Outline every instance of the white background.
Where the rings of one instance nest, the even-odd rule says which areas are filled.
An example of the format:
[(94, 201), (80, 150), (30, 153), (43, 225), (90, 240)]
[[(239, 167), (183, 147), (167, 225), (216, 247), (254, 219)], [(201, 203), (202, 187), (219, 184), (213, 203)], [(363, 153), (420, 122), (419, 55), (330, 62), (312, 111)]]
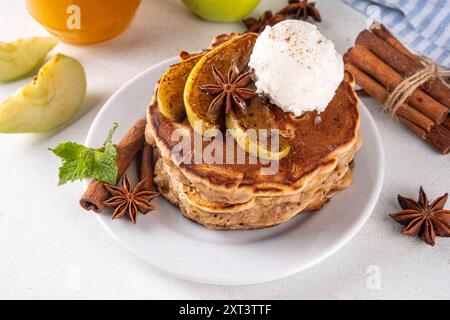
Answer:
[[(400, 235), (401, 226), (394, 222), (387, 214), (399, 210), (396, 200), (397, 193), (416, 198), (419, 185), (423, 185), (431, 199), (450, 190), (450, 157), (439, 155), (398, 123), (380, 111), (380, 106), (368, 98), (364, 99), (377, 123), (383, 138), (387, 164), (385, 181), (380, 200), (373, 214), (359, 234), (337, 253), (320, 264), (299, 274), (278, 281), (252, 286), (230, 287), (201, 285), (175, 279), (153, 270), (117, 244), (101, 227), (93, 215), (80, 209), (78, 201), (83, 189), (80, 182), (57, 188), (57, 169), (60, 163), (47, 149), (67, 140), (83, 142), (93, 119), (112, 93), (133, 76), (160, 61), (175, 55), (181, 50), (195, 50), (205, 47), (216, 34), (243, 30), (241, 23), (221, 24), (206, 22), (193, 17), (177, 0), (144, 0), (130, 29), (116, 39), (99, 45), (83, 46), (60, 45), (54, 50), (76, 57), (85, 67), (89, 84), (86, 111), (78, 120), (69, 126), (51, 134), (33, 135), (0, 135), (0, 298), (23, 298), (28, 299), (59, 298), (216, 299), (353, 299), (450, 298), (450, 239), (438, 238), (436, 247), (429, 246), (416, 239)], [(321, 0), (317, 3), (324, 20), (319, 26), (321, 31), (334, 42), (341, 53), (351, 46), (358, 32), (365, 27), (366, 19), (339, 1)], [(23, 1), (0, 0), (0, 40), (9, 41), (23, 37), (46, 35), (45, 30), (30, 17)], [(5, 99), (28, 79), (0, 86), (0, 99)], [(280, 0), (263, 0), (255, 14), (265, 9), (279, 9), (285, 2)], [(380, 289), (373, 287), (370, 276), (375, 270), (380, 272)]]

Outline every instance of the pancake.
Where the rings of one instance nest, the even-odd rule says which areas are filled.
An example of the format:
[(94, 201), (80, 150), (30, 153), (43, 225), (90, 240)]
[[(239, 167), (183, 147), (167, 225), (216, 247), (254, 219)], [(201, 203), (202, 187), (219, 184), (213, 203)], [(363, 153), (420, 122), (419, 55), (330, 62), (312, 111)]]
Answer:
[(337, 169), (322, 181), (318, 180), (306, 190), (291, 195), (270, 197), (257, 197), (245, 203), (239, 204), (233, 204), (205, 201), (196, 190), (181, 183), (174, 177), (179, 175), (176, 166), (169, 165), (161, 159), (156, 163), (155, 181), (161, 194), (174, 205), (180, 207), (182, 214), (187, 218), (197, 222), (211, 229), (225, 230), (248, 229), (264, 228), (280, 224), (290, 219), (300, 212), (314, 211), (319, 209), (337, 192), (351, 186), (352, 172), (348, 167)]
[[(283, 112), (275, 106), (271, 106), (280, 128), (290, 128), (292, 134), (291, 147), (289, 154), (278, 162), (278, 169), (274, 174), (266, 175), (262, 173), (271, 165), (260, 161), (250, 164), (251, 156), (245, 153), (245, 164), (226, 163), (226, 147), (223, 141), (222, 153), (215, 154), (215, 158), (222, 159), (222, 163), (209, 164), (196, 162), (193, 138), (196, 134), (187, 119), (177, 122), (170, 121), (161, 114), (156, 97), (158, 86), (147, 110), (147, 141), (155, 144), (161, 154), (156, 167), (155, 182), (163, 196), (175, 205), (179, 206), (184, 216), (212, 229), (250, 229), (268, 227), (287, 221), (300, 212), (319, 209), (337, 192), (350, 186), (352, 174), (349, 165), (361, 144), (359, 129), (360, 122), (357, 96), (353, 89), (354, 79), (347, 71), (343, 80), (326, 110), (319, 115), (315, 112), (309, 112), (296, 119), (292, 114)], [(190, 152), (183, 155), (182, 159), (176, 156), (179, 139), (173, 139), (174, 132), (181, 132), (192, 140), (190, 144)], [(203, 150), (219, 142), (211, 139), (200, 141)], [(234, 142), (235, 160), (240, 147)]]
[[(320, 114), (320, 124), (316, 121), (317, 113), (307, 113), (299, 119), (292, 118), (290, 114), (284, 113), (282, 121), (295, 128), (295, 136), (289, 155), (279, 162), (279, 171), (274, 175), (261, 175), (261, 169), (268, 166), (261, 163), (253, 164), (202, 164), (194, 163), (194, 151), (190, 156), (191, 165), (186, 161), (177, 164), (180, 170), (186, 177), (201, 192), (208, 195), (206, 199), (212, 201), (220, 201), (234, 203), (244, 202), (256, 196), (284, 195), (298, 192), (320, 173), (330, 173), (339, 165), (339, 161), (345, 153), (352, 149), (357, 142), (359, 127), (359, 116), (357, 99), (353, 87), (353, 78), (346, 72), (346, 76), (326, 110)], [(171, 139), (173, 132), (178, 129), (184, 130), (189, 136), (194, 136), (194, 131), (186, 119), (180, 122), (172, 122), (168, 120), (159, 112), (157, 102), (154, 98), (147, 111), (149, 140), (155, 141), (162, 157), (170, 159), (176, 163), (173, 151), (180, 141)], [(202, 146), (204, 150), (211, 142), (203, 141)], [(224, 148), (222, 158), (225, 159), (225, 148)]]

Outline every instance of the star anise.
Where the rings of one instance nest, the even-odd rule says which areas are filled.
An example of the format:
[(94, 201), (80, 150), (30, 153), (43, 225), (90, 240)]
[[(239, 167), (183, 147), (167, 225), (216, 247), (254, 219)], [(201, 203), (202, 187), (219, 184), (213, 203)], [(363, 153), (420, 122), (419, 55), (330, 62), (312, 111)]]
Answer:
[(311, 16), (315, 21), (320, 22), (322, 21), (320, 13), (315, 6), (315, 2), (310, 2), (307, 0), (290, 0), (288, 5), (279, 12), (279, 14), (287, 15), (288, 16), (292, 16), (296, 19), (307, 20)]
[(420, 234), (422, 239), (428, 244), (434, 246), (436, 236), (445, 237), (450, 237), (450, 211), (443, 209), (448, 197), (447, 193), (435, 200), (430, 204), (426, 195), (422, 187), (420, 187), (419, 198), (417, 202), (409, 198), (406, 198), (398, 195), (398, 201), (403, 211), (389, 215), (398, 222), (406, 226), (401, 233), (410, 236), (416, 236)]
[(128, 176), (124, 175), (122, 179), (122, 185), (121, 187), (109, 185), (105, 185), (106, 189), (112, 194), (111, 198), (104, 202), (106, 206), (116, 208), (112, 217), (114, 219), (123, 217), (128, 213), (132, 223), (136, 224), (138, 211), (139, 212), (145, 215), (152, 210), (154, 210), (154, 206), (150, 203), (153, 198), (160, 194), (149, 190), (145, 190), (145, 185), (147, 178), (141, 181), (133, 188), (130, 183)]
[(199, 89), (208, 94), (215, 96), (208, 109), (207, 114), (215, 123), (221, 114), (222, 108), (225, 104), (225, 112), (228, 113), (232, 110), (233, 106), (240, 108), (241, 111), (246, 112), (246, 104), (245, 100), (254, 98), (257, 94), (256, 91), (247, 87), (251, 80), (253, 71), (251, 70), (241, 74), (234, 62), (233, 62), (228, 71), (226, 79), (217, 68), (213, 64), (212, 68), (212, 72), (216, 83), (199, 86)]
[(247, 18), (241, 21), (245, 24), (245, 25), (249, 33), (250, 32), (261, 33), (268, 26), (273, 26), (278, 23), (286, 19), (286, 15), (279, 13), (273, 14), (273, 12), (269, 10), (264, 12), (262, 16), (258, 19), (251, 17)]

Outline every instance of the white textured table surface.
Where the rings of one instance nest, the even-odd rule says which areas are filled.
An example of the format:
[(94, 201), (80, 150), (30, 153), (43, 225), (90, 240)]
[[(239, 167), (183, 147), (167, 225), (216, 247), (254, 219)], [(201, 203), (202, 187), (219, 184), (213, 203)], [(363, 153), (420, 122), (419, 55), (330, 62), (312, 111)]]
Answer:
[[(81, 182), (57, 188), (57, 169), (60, 161), (46, 149), (68, 140), (83, 142), (93, 119), (112, 93), (133, 76), (161, 60), (175, 55), (181, 50), (194, 50), (204, 47), (215, 34), (243, 30), (240, 24), (219, 24), (206, 22), (195, 18), (176, 0), (144, 0), (132, 26), (120, 37), (99, 45), (79, 47), (61, 44), (55, 50), (79, 58), (87, 72), (89, 87), (87, 103), (88, 111), (73, 124), (55, 133), (46, 135), (0, 135), (1, 154), (0, 161), (0, 298), (71, 298), (220, 299), (331, 299), (450, 298), (450, 239), (439, 238), (435, 248), (428, 246), (416, 239), (400, 236), (400, 227), (387, 214), (397, 210), (396, 197), (397, 193), (416, 197), (419, 185), (423, 185), (432, 198), (450, 190), (450, 158), (439, 155), (397, 123), (380, 112), (379, 106), (369, 99), (365, 100), (380, 129), (386, 153), (386, 178), (379, 203), (365, 226), (344, 248), (320, 264), (299, 274), (277, 281), (259, 285), (236, 287), (228, 287), (201, 285), (175, 279), (155, 271), (117, 244), (100, 226), (94, 216), (78, 208), (78, 199), (82, 191)], [(365, 18), (337, 0), (321, 0), (318, 5), (325, 21), (320, 25), (321, 31), (335, 42), (340, 53), (351, 46), (357, 33), (365, 26)], [(47, 34), (28, 14), (23, 1), (0, 0), (0, 41)], [(0, 86), (0, 99), (4, 99), (27, 80)], [(258, 10), (280, 8), (282, 0), (263, 0)], [(374, 285), (374, 280), (380, 279), (380, 287)]]

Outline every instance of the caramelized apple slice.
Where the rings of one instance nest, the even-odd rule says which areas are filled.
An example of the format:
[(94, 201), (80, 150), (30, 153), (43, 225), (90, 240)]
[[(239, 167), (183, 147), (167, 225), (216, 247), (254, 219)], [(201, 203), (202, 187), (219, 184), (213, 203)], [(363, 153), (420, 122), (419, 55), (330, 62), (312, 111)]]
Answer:
[(69, 120), (78, 112), (84, 100), (86, 93), (86, 78), (84, 70), (81, 64), (75, 59), (57, 53), (47, 64), (45, 64), (41, 69), (33, 81), (20, 89), (0, 106), (0, 132), (5, 133), (15, 133), (38, 132), (48, 131), (55, 128)]
[(232, 63), (236, 63), (238, 69), (242, 70), (248, 63), (257, 35), (252, 33), (247, 33), (224, 43), (218, 47), (204, 55), (195, 66), (188, 77), (184, 91), (184, 102), (188, 119), (192, 127), (200, 134), (210, 136), (215, 134), (220, 128), (222, 124), (221, 117), (213, 119), (207, 113), (209, 106), (215, 97), (204, 93), (198, 87), (215, 83), (214, 77), (212, 71), (214, 65), (222, 74), (226, 74)]
[(204, 54), (199, 54), (201, 55), (190, 58), (171, 66), (162, 77), (159, 85), (157, 97), (159, 110), (165, 117), (171, 121), (178, 121), (182, 120), (186, 113), (184, 104), (183, 95), (186, 81), (191, 71)]
[[(258, 158), (269, 160), (280, 160), (288, 155), (290, 151), (290, 142), (286, 135), (286, 130), (279, 130), (276, 119), (270, 107), (261, 99), (258, 97), (252, 100), (245, 113), (239, 110), (233, 111), (227, 114), (226, 119), (226, 126), (230, 131), (239, 146), (248, 153)], [(278, 145), (271, 145), (275, 140)], [(274, 135), (278, 135), (276, 138)]]
[(45, 37), (34, 37), (36, 38), (21, 39), (10, 43), (0, 42), (0, 82), (8, 82), (19, 78), (31, 72), (43, 64), (44, 60), (48, 53), (50, 51), (57, 45), (58, 41), (54, 39)]

